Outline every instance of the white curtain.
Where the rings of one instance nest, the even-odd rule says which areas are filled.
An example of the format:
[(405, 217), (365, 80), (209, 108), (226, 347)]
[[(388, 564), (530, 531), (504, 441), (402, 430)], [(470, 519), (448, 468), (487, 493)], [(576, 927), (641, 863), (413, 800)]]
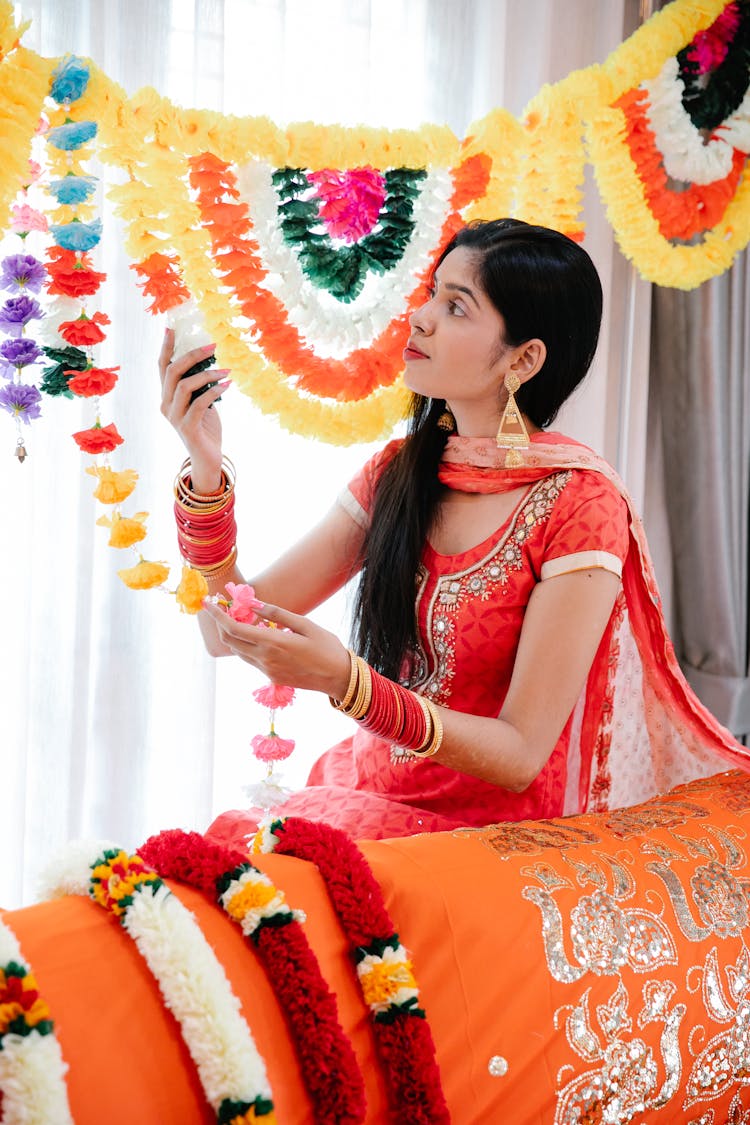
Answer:
[[(250, 697), (262, 678), (238, 661), (212, 661), (204, 654), (195, 624), (163, 593), (132, 593), (116, 577), (116, 567), (132, 564), (107, 547), (86, 464), (69, 434), (91, 423), (86, 403), (44, 399), (44, 416), (25, 431), (30, 457), (21, 465), (12, 458), (16, 432), (4, 414), (0, 419), (0, 481), (4, 502), (0, 578), (6, 601), (0, 648), (3, 728), (0, 905), (10, 907), (30, 899), (39, 868), (66, 838), (103, 836), (130, 847), (165, 826), (203, 829), (219, 810), (243, 803), (242, 785), (261, 776), (248, 742), (266, 723), (265, 713)], [(295, 120), (414, 127), (425, 121), (444, 121), (459, 135), (497, 104), (518, 113), (544, 82), (557, 80), (572, 69), (602, 61), (638, 23), (636, 0), (466, 0), (190, 0), (22, 0), (16, 9), (33, 23), (24, 43), (46, 56), (87, 55), (130, 93), (148, 84), (180, 103), (237, 114), (267, 114), (280, 125)], [(121, 231), (105, 204), (105, 232), (96, 263), (110, 275), (96, 300), (113, 321), (100, 359), (121, 366), (119, 386), (104, 402), (104, 423), (114, 420), (127, 442), (113, 464), (140, 472), (135, 506), (149, 511), (148, 555), (178, 565), (171, 513), (171, 485), (184, 451), (160, 414), (156, 361), (163, 327), (148, 315), (121, 246)], [(334, 448), (287, 434), (232, 388), (221, 407), (228, 453), (237, 464), (241, 566), (248, 577), (323, 514), (372, 447)], [(643, 482), (647, 359), (629, 344), (647, 338), (643, 293), (614, 246), (595, 193), (588, 187), (588, 247), (602, 272), (608, 309), (597, 367), (561, 423), (626, 468), (637, 495)], [(313, 758), (348, 731), (324, 698), (307, 693), (279, 720), (280, 733), (297, 739), (297, 750), (284, 771), (288, 784), (301, 785)], [(343, 594), (315, 615), (321, 623), (345, 635), (347, 602)], [(629, 426), (622, 433), (623, 403)]]

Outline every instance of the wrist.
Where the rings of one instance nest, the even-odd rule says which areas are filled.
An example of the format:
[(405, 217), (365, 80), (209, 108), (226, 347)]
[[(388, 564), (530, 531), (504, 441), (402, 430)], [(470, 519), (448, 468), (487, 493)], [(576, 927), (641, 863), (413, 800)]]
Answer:
[(352, 676), (352, 663), (349, 651), (342, 648), (336, 669), (330, 681), (329, 686), (326, 692), (331, 699), (342, 700), (345, 698)]
[(218, 460), (204, 460), (191, 458), (190, 467), (190, 477), (192, 490), (197, 493), (205, 495), (210, 495), (218, 492), (222, 485), (222, 459), (220, 455)]

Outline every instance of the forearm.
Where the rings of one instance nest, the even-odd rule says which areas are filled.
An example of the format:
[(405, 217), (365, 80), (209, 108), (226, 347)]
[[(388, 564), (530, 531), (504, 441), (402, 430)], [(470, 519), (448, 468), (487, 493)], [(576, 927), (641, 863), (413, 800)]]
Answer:
[(350, 651), (350, 675), (343, 695), (332, 698), (333, 705), (374, 735), (401, 748), (413, 759), (421, 760), (432, 757), (441, 764), (494, 785), (518, 792), (527, 788), (543, 768), (564, 726), (564, 716), (546, 715), (530, 724), (528, 731), (502, 718), (475, 716), (436, 706), (428, 697), (409, 690), (376, 672), (363, 660)]
[(444, 730), (443, 742), (435, 760), (446, 766), (491, 784), (516, 792), (522, 792), (533, 782), (545, 765), (556, 741), (548, 738), (544, 745), (537, 741), (533, 746), (518, 728), (501, 718), (487, 718), (439, 708)]

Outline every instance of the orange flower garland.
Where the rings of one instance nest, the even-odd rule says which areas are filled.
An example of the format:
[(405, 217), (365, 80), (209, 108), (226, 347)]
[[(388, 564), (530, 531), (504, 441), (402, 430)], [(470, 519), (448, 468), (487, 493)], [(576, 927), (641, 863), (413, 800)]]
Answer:
[(638, 175), (642, 182), (650, 210), (659, 223), (659, 229), (664, 238), (686, 240), (713, 228), (720, 222), (736, 193), (746, 160), (745, 154), (735, 149), (731, 170), (726, 177), (707, 184), (688, 184), (678, 191), (669, 186), (668, 178), (648, 120), (646, 91), (638, 89), (626, 93), (615, 104), (624, 114), (626, 126), (626, 140)]

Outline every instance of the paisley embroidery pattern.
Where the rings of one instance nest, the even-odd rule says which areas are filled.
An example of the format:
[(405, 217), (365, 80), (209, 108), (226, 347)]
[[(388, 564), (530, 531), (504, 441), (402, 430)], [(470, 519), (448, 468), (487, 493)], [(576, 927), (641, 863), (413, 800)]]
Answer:
[(538, 911), (540, 950), (550, 993), (555, 996), (549, 1052), (556, 1068), (553, 1125), (640, 1125), (647, 1120), (683, 1121), (686, 1125), (750, 1125), (750, 829), (749, 779), (737, 771), (690, 783), (643, 805), (606, 814), (489, 827), (454, 833), (475, 838), (518, 872), (518, 894)]

